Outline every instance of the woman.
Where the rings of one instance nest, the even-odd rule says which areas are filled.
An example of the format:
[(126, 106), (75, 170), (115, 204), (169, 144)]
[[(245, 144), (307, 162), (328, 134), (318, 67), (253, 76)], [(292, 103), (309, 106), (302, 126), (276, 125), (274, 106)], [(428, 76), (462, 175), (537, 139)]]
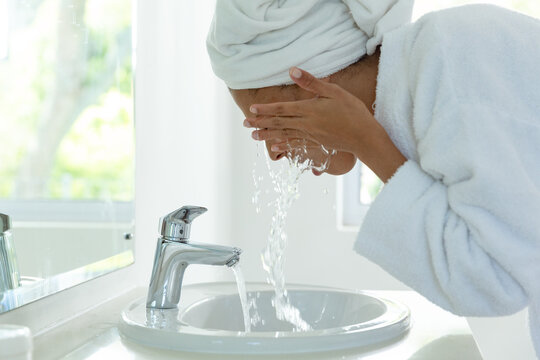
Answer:
[(408, 24), (413, 2), (406, 0), (222, 0), (218, 0), (214, 20), (208, 39), (208, 48), (214, 71), (228, 85), (235, 100), (246, 116), (244, 125), (254, 129), (253, 138), (265, 141), (272, 159), (279, 159), (289, 148), (311, 143), (309, 157), (321, 159), (320, 145), (337, 151), (327, 172), (339, 175), (350, 170), (357, 159), (369, 166), (386, 184), (366, 215), (355, 245), (356, 250), (443, 308), (463, 316), (494, 316), (511, 314), (529, 306), (531, 334), (536, 351), (540, 355), (540, 234), (540, 96), (540, 21), (493, 6), (473, 5), (428, 14), (414, 24)]

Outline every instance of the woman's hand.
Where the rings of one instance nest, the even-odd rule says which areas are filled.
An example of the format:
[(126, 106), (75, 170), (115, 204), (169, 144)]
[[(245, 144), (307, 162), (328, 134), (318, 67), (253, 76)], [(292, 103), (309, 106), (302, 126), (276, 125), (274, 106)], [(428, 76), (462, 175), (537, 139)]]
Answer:
[(337, 85), (316, 78), (307, 72), (293, 67), (290, 72), (291, 79), (302, 88), (315, 94), (315, 98), (291, 102), (284, 102), (269, 104), (255, 104), (251, 106), (250, 110), (256, 117), (246, 119), (245, 126), (260, 129), (253, 132), (253, 137), (258, 140), (291, 139), (301, 139), (323, 145), (326, 149), (333, 149), (353, 154), (372, 169), (383, 181), (387, 180), (406, 160), (391, 141), (387, 134), (361, 100)]
[(290, 72), (291, 78), (302, 88), (317, 95), (311, 99), (292, 102), (284, 102), (269, 104), (255, 104), (250, 107), (250, 111), (257, 117), (247, 119), (247, 126), (262, 129), (254, 132), (254, 138), (260, 140), (301, 138), (321, 144), (327, 148), (354, 153), (359, 152), (359, 147), (365, 143), (364, 139), (371, 133), (371, 128), (380, 126), (363, 102), (337, 85), (317, 79), (310, 74), (294, 67)]

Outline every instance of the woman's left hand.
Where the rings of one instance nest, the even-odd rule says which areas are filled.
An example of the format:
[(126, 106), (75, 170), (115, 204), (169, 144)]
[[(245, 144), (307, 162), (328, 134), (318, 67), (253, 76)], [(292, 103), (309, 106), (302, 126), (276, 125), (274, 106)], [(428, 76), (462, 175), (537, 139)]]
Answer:
[(316, 78), (308, 72), (293, 67), (290, 72), (291, 78), (302, 88), (317, 95), (311, 99), (292, 102), (284, 102), (268, 104), (253, 104), (250, 109), (255, 117), (246, 119), (245, 126), (260, 129), (253, 132), (253, 137), (258, 140), (287, 139), (305, 139), (322, 145), (326, 148), (354, 153), (358, 156), (371, 133), (380, 126), (363, 102), (353, 95), (337, 85)]

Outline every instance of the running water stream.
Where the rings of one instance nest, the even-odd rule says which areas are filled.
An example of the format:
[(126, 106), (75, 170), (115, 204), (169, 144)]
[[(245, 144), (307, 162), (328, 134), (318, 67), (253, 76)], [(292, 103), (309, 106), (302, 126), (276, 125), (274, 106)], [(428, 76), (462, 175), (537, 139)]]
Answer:
[(243, 313), (244, 326), (245, 332), (251, 332), (251, 320), (249, 312), (250, 311), (250, 307), (248, 303), (247, 296), (245, 281), (244, 276), (239, 263), (238, 263), (232, 267), (236, 280), (239, 295)]
[(288, 298), (285, 283), (284, 273), (285, 253), (287, 242), (287, 235), (285, 228), (288, 212), (293, 203), (298, 199), (299, 195), (298, 183), (301, 174), (309, 168), (309, 162), (299, 162), (297, 158), (289, 159), (289, 166), (280, 168), (277, 172), (271, 170), (270, 166), (268, 165), (270, 175), (277, 197), (274, 202), (274, 214), (272, 215), (270, 231), (267, 238), (267, 244), (262, 254), (262, 260), (263, 268), (267, 274), (267, 281), (274, 287), (275, 295), (273, 302), (276, 312), (276, 317), (281, 320), (286, 321), (292, 324), (296, 331), (309, 331), (311, 328), (302, 318), (298, 309), (291, 305)]

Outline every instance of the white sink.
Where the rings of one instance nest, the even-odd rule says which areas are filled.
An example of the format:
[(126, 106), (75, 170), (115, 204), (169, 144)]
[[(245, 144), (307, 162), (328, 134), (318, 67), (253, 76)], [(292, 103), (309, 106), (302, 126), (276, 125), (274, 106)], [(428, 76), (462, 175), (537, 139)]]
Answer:
[(373, 296), (368, 292), (360, 292), (318, 287), (297, 285), (288, 287), (289, 298), (292, 305), (298, 308), (303, 319), (311, 326), (312, 330), (303, 332), (293, 331), (293, 326), (277, 319), (272, 304), (273, 291), (267, 284), (247, 283), (248, 293), (256, 299), (259, 316), (264, 321), (252, 327), (252, 332), (245, 332), (242, 311), (235, 283), (211, 283), (184, 286), (179, 309), (169, 310), (145, 309), (145, 299), (140, 299), (134, 302), (123, 312), (120, 328), (123, 335), (137, 342), (154, 347), (192, 352), (234, 354), (267, 354), (315, 352), (362, 347), (385, 343), (400, 338), (408, 330), (410, 322), (410, 313), (407, 307), (394, 301)]

